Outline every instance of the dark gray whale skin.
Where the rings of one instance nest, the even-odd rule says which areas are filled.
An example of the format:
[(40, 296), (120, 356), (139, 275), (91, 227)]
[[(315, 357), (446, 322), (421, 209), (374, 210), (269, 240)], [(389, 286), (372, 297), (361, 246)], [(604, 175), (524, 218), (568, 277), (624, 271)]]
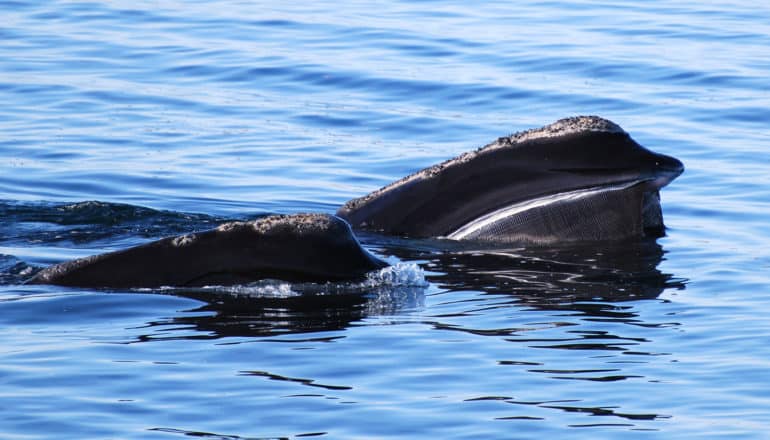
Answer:
[(125, 288), (171, 286), (227, 285), (269, 278), (291, 281), (324, 281), (361, 279), (368, 272), (388, 265), (362, 248), (349, 227), (411, 237), (446, 237), (451, 239), (541, 245), (661, 236), (664, 228), (658, 191), (683, 172), (683, 164), (676, 159), (644, 149), (616, 124), (593, 115), (563, 119), (547, 126), (501, 138), (486, 146), (410, 175), (368, 195), (348, 202), (336, 212), (339, 217), (322, 214), (306, 214), (266, 217), (250, 222), (226, 223), (213, 230), (163, 239), (120, 251), (65, 262), (40, 271), (28, 283), (88, 287)]
[(324, 214), (271, 215), (251, 222), (226, 223), (213, 230), (163, 239), (127, 249), (66, 262), (45, 268), (29, 280), (28, 284), (52, 284), (77, 287), (132, 288), (140, 287), (222, 285), (241, 283), (268, 278), (290, 281), (324, 281), (361, 279), (368, 272), (388, 265), (362, 248), (346, 222), (334, 216)]
[(580, 116), (563, 119), (544, 127), (503, 137), (483, 147), (415, 173), (361, 198), (350, 200), (336, 214), (349, 222), (354, 229), (373, 231), (386, 234), (416, 237), (442, 237), (510, 243), (547, 244), (583, 241), (619, 240), (643, 236), (661, 236), (664, 230), (658, 191), (684, 171), (680, 160), (644, 149), (614, 122), (594, 116)]

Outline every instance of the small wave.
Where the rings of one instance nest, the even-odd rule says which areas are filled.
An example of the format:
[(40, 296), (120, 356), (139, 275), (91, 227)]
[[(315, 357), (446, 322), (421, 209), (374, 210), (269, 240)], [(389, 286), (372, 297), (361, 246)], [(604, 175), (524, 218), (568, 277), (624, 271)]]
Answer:
[(417, 264), (400, 262), (393, 265), (368, 273), (365, 280), (354, 282), (337, 282), (315, 283), (310, 282), (296, 283), (273, 279), (260, 280), (246, 284), (241, 284), (229, 286), (217, 285), (209, 285), (195, 288), (166, 286), (159, 289), (145, 288), (133, 289), (138, 292), (156, 292), (160, 291), (164, 293), (193, 292), (200, 293), (221, 294), (241, 297), (262, 298), (290, 298), (311, 295), (360, 294), (370, 294), (375, 296), (384, 292), (400, 289), (416, 289), (421, 290), (428, 286), (424, 272)]
[(404, 310), (420, 309), (424, 307), (425, 288), (429, 285), (422, 270), (417, 264), (399, 262), (391, 266), (369, 273), (365, 280), (354, 282), (292, 283), (280, 280), (268, 279), (246, 284), (227, 286), (215, 285), (192, 288), (184, 287), (141, 288), (132, 290), (138, 293), (160, 293), (191, 298), (208, 303), (213, 307), (227, 309), (235, 304), (238, 310), (245, 310), (251, 307), (259, 307), (269, 303), (272, 308), (291, 310), (304, 309), (308, 307), (320, 310), (339, 307), (356, 309), (368, 316), (396, 314)]
[(0, 285), (9, 285), (22, 284), (27, 279), (36, 273), (38, 269), (25, 263), (14, 256), (2, 254), (0, 254)]

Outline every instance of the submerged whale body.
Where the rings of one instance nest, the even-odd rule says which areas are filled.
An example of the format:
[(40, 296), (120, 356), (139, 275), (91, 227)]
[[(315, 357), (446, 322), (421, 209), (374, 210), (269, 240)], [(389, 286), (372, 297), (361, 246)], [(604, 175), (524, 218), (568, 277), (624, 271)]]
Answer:
[(550, 125), (500, 138), (488, 145), (413, 174), (361, 198), (350, 200), (336, 214), (350, 222), (353, 228), (395, 235), (418, 237), (443, 237), (460, 240), (473, 240), (542, 245), (554, 243), (617, 240), (646, 236), (662, 236), (664, 228), (658, 191), (683, 172), (683, 165), (677, 159), (650, 151), (641, 146), (614, 122), (594, 116), (582, 116), (560, 120)]
[(269, 278), (291, 281), (323, 281), (361, 279), (367, 272), (387, 266), (360, 246), (347, 223), (336, 217), (324, 214), (269, 215), (251, 222), (226, 223), (213, 230), (163, 239), (127, 249), (66, 262), (46, 268), (28, 282), (34, 284), (52, 284), (81, 287), (118, 287), (200, 286), (210, 284), (234, 284)]

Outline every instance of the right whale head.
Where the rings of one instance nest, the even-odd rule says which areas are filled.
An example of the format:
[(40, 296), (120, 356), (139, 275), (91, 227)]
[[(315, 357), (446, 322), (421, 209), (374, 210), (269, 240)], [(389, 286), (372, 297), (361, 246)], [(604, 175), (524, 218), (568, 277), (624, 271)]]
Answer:
[(388, 265), (362, 247), (344, 220), (327, 214), (296, 214), (292, 215), (272, 215), (246, 222), (234, 222), (223, 224), (216, 229), (174, 237), (169, 237), (130, 248), (64, 262), (41, 270), (27, 284), (54, 284), (67, 286), (125, 288), (172, 286), (232, 285), (270, 278), (293, 282), (320, 282), (363, 279), (369, 271), (382, 268)]
[(252, 221), (228, 223), (221, 225), (215, 230), (216, 238), (213, 242), (219, 251), (237, 250), (241, 257), (229, 262), (229, 267), (243, 266), (243, 270), (254, 273), (260, 273), (265, 277), (275, 277), (286, 280), (303, 281), (327, 281), (356, 279), (364, 277), (367, 272), (385, 267), (387, 264), (374, 256), (361, 246), (347, 222), (338, 217), (326, 214), (308, 213), (309, 214), (271, 215)]
[(677, 159), (650, 151), (637, 143), (615, 123), (595, 116), (582, 116), (563, 119), (544, 127), (503, 137), (481, 148), (420, 171), (361, 198), (349, 201), (337, 213), (355, 228), (379, 231), (387, 234), (543, 244), (566, 241), (614, 240), (645, 235), (661, 235), (663, 227), (658, 191), (682, 173), (683, 165)]

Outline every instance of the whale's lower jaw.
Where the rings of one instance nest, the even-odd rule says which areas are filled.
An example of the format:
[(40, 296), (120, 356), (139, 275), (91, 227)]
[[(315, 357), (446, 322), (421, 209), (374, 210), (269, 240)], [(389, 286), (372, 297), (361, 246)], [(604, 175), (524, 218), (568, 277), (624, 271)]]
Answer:
[(660, 202), (660, 196), (659, 191), (650, 191), (644, 193), (642, 209), (642, 224), (645, 236), (658, 238), (665, 235), (665, 227), (662, 214), (662, 210)]
[(567, 242), (621, 240), (641, 237), (647, 234), (659, 236), (663, 229), (658, 193), (643, 182), (632, 182), (618, 185), (595, 187), (548, 195), (503, 207), (479, 217), (446, 235), (448, 239), (463, 240), (492, 241), (502, 243), (545, 245)]

